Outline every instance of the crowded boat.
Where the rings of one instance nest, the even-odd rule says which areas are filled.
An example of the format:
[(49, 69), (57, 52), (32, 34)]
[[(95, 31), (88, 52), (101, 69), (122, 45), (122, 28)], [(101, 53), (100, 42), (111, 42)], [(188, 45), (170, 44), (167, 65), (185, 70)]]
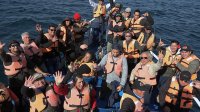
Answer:
[(0, 82), (0, 112), (200, 112), (200, 84), (199, 77), (200, 59), (195, 53), (193, 47), (186, 44), (180, 44), (180, 40), (165, 40), (157, 37), (155, 33), (154, 20), (150, 12), (142, 12), (141, 9), (134, 9), (130, 7), (125, 7), (114, 0), (109, 0), (108, 3), (103, 0), (94, 1), (88, 0), (94, 12), (90, 12), (93, 17), (89, 21), (82, 19), (84, 18), (79, 12), (75, 12), (71, 17), (66, 17), (58, 25), (54, 24), (49, 24), (47, 30), (40, 24), (36, 24), (34, 29), (38, 36), (34, 37), (27, 32), (18, 32), (21, 36), (21, 41), (11, 39), (7, 44), (0, 40), (0, 60), (2, 61), (4, 73), (8, 80), (8, 85)]

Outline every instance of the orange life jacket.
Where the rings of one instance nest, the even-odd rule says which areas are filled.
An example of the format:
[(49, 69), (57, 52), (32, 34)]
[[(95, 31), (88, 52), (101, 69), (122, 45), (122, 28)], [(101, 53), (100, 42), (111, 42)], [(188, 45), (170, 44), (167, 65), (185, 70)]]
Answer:
[(131, 28), (133, 28), (133, 32), (136, 33), (138, 33), (142, 31), (142, 27), (143, 28), (145, 27), (141, 25), (140, 22), (143, 18), (144, 20), (144, 17), (140, 17), (139, 19), (135, 20), (133, 19), (135, 18), (132, 19), (131, 24)]
[(147, 49), (149, 50), (153, 50), (154, 41), (155, 39), (155, 35), (152, 33), (150, 37), (148, 38), (147, 43), (143, 43), (144, 39), (144, 34), (145, 33), (141, 32), (137, 40), (138, 41), (140, 45), (145, 44), (146, 44)]
[[(173, 77), (169, 88), (166, 95), (165, 100), (165, 101), (174, 105), (176, 105), (177, 101), (177, 99), (179, 91), (179, 84), (176, 78), (177, 77)], [(181, 99), (180, 108), (184, 108), (188, 109), (192, 107), (193, 98), (192, 97), (193, 88), (193, 87), (189, 85), (191, 84), (188, 85), (183, 88), (183, 92), (181, 94)]]
[(139, 54), (138, 49), (135, 49), (134, 45), (135, 47), (135, 41), (137, 41), (132, 39), (130, 43), (127, 45), (127, 43), (125, 39), (123, 42), (124, 56), (127, 58), (139, 58)]
[(93, 15), (94, 13), (93, 17), (96, 18), (101, 16), (101, 15), (105, 16), (106, 14), (106, 6), (105, 5), (101, 5), (97, 4), (99, 5), (94, 9)]
[(48, 104), (53, 107), (55, 107), (59, 106), (60, 102), (59, 97), (54, 91), (52, 88), (48, 90), (47, 90), (45, 94), (40, 91), (41, 90), (36, 90), (35, 93), (36, 94), (35, 99), (34, 101), (29, 100), (30, 104), (30, 112), (37, 112), (35, 111), (40, 112), (42, 112), (46, 108)]
[[(113, 27), (117, 26), (115, 25), (122, 26), (123, 22), (118, 22), (117, 24), (115, 20), (113, 20), (112, 23)], [(120, 32), (113, 32), (110, 30), (109, 29), (108, 34), (112, 35), (110, 34), (116, 33), (120, 36), (122, 36), (122, 33)], [(110, 24), (111, 24), (111, 23), (110, 22)]]
[(21, 71), (25, 68), (26, 68), (27, 64), (27, 62), (24, 54), (22, 53), (18, 56), (15, 55), (11, 53), (6, 53), (11, 56), (12, 62), (11, 64), (6, 66), (4, 63), (4, 69), (5, 75), (6, 75), (10, 76), (15, 75)]
[(22, 47), (25, 54), (31, 57), (31, 56), (35, 55), (42, 56), (42, 52), (41, 51), (35, 43), (36, 42), (32, 42), (28, 45), (22, 44), (19, 45)]
[(88, 66), (90, 69), (91, 70), (90, 73), (86, 74), (82, 74), (82, 75), (87, 77), (92, 76), (94, 76), (95, 72), (94, 71), (94, 64), (96, 63), (91, 63), (93, 62), (89, 63), (83, 63), (80, 65), (84, 65), (84, 64)]
[(120, 101), (120, 110), (122, 108), (122, 104), (123, 102), (126, 98), (130, 98), (135, 104), (135, 108), (133, 109), (134, 111), (132, 112), (142, 112), (143, 108), (142, 105), (143, 105), (141, 101), (139, 100), (134, 96), (127, 94), (128, 93), (123, 93), (123, 94)]
[(140, 64), (142, 63), (138, 63), (135, 68), (136, 69), (135, 78), (136, 79), (137, 79), (145, 84), (154, 85), (158, 84), (157, 83), (155, 75), (156, 76), (155, 74), (150, 74), (149, 71), (149, 67), (153, 64), (155, 63), (152, 61), (150, 62), (143, 66), (143, 65)]
[[(52, 48), (54, 48), (58, 47), (58, 41), (54, 42), (53, 41), (52, 45), (46, 48), (41, 48), (42, 52), (45, 53), (53, 51), (52, 50)], [(51, 41), (52, 41), (53, 38), (56, 38), (57, 40), (57, 36), (52, 37), (51, 38), (47, 32), (46, 34), (44, 34), (50, 42)]]
[(89, 85), (85, 85), (82, 91), (80, 92), (78, 91), (76, 87), (74, 87), (71, 89), (69, 95), (70, 93), (70, 97), (68, 99), (67, 96), (65, 96), (64, 109), (69, 111), (71, 110), (75, 110), (81, 108), (83, 108), (87, 110), (90, 108), (90, 90)]
[(131, 22), (131, 18), (127, 18), (129, 19), (125, 20), (125, 25), (127, 29), (130, 28)]
[(112, 52), (108, 53), (107, 61), (105, 66), (105, 70), (106, 74), (108, 74), (114, 71), (117, 76), (120, 76), (122, 71), (122, 65), (123, 67), (122, 62), (124, 56), (122, 55), (121, 54), (115, 62), (113, 58), (113, 57), (111, 53)]
[[(188, 67), (191, 61), (192, 63), (193, 60), (197, 60), (195, 59), (199, 60), (200, 59), (196, 56), (192, 54), (192, 55), (185, 59), (181, 59), (180, 61), (181, 65), (182, 65), (187, 68), (188, 68)], [(191, 80), (193, 80), (197, 79), (197, 73), (199, 70), (199, 66), (195, 73), (191, 73), (192, 75)]]

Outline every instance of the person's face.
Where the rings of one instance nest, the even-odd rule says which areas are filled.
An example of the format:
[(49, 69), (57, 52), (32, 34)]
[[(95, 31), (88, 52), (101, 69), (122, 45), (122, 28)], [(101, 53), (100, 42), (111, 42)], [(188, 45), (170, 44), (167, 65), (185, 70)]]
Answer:
[(86, 53), (84, 58), (84, 62), (89, 62), (91, 58), (91, 54), (87, 53)]
[(33, 83), (36, 88), (41, 88), (45, 86), (46, 84), (45, 80), (44, 79), (40, 79), (42, 80), (34, 81), (34, 83)]
[(181, 51), (181, 55), (183, 59), (187, 58), (191, 55), (191, 51)]
[(13, 44), (12, 43), (9, 49), (11, 53), (15, 53), (19, 52), (19, 48), (20, 46), (16, 43)]
[(80, 90), (83, 88), (84, 82), (83, 78), (77, 78), (77, 80), (75, 84), (75, 87)]
[(65, 21), (66, 26), (69, 26), (70, 25), (70, 21), (68, 20)]
[(48, 30), (49, 35), (54, 36), (55, 34), (56, 28), (54, 27), (50, 27)]
[(181, 86), (186, 86), (190, 83), (189, 82), (182, 80), (179, 79), (179, 82)]
[(80, 23), (80, 19), (76, 19), (74, 20), (76, 23)]
[(118, 57), (120, 53), (119, 50), (113, 49), (112, 50), (112, 54), (114, 57)]
[(129, 12), (125, 12), (125, 15), (127, 18), (130, 17), (131, 13)]
[(135, 20), (139, 19), (140, 15), (140, 13), (139, 12), (135, 12), (134, 15), (134, 19), (137, 19)]
[(141, 55), (140, 59), (141, 57), (141, 61), (142, 65), (144, 65), (148, 63), (149, 62), (148, 55), (145, 53), (141, 54)]
[(116, 18), (116, 21), (120, 21), (121, 19), (120, 15), (119, 17), (118, 15)]
[(145, 92), (146, 91), (142, 91), (138, 89), (135, 89), (136, 94), (140, 96), (141, 97), (143, 97)]
[(119, 7), (115, 7), (115, 11), (118, 12), (120, 10)]
[(129, 33), (126, 33), (125, 37), (126, 41), (131, 41), (132, 37), (133, 36)]
[(175, 43), (172, 43), (170, 46), (171, 51), (174, 53), (177, 51), (178, 47), (179, 46)]
[(101, 6), (103, 3), (103, 1), (100, 0), (99, 3)]
[(30, 42), (30, 38), (28, 34), (27, 34), (23, 36), (23, 41), (25, 44), (29, 44)]
[(151, 30), (150, 29), (146, 29), (145, 27), (145, 32), (148, 34), (152, 33), (151, 32)]

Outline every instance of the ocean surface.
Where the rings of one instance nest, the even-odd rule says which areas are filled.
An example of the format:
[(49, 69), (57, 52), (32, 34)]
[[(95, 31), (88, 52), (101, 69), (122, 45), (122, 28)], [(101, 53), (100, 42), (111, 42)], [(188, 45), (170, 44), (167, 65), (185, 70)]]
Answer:
[[(92, 8), (87, 0), (0, 0), (0, 41), (7, 43), (11, 40), (15, 39), (21, 41), (21, 36), (20, 38), (21, 33), (26, 32), (30, 32), (32, 38), (37, 38), (37, 33), (35, 30), (35, 24), (40, 23), (45, 31), (50, 24), (58, 24), (67, 17), (71, 17), (75, 12), (79, 12), (84, 19), (90, 20), (92, 17)], [(194, 49), (194, 53), (200, 56), (200, 43), (199, 45), (200, 37), (200, 0), (116, 0), (117, 2), (122, 3), (124, 8), (129, 7), (133, 10), (137, 8), (144, 12), (148, 11), (153, 16), (155, 23), (154, 25), (156, 37), (167, 40), (175, 39), (179, 40), (182, 44), (186, 44), (190, 45)], [(3, 68), (1, 63), (0, 68), (0, 81), (5, 80), (3, 77)], [(6, 51), (8, 46), (5, 46)], [(106, 3), (108, 0), (105, 0)]]

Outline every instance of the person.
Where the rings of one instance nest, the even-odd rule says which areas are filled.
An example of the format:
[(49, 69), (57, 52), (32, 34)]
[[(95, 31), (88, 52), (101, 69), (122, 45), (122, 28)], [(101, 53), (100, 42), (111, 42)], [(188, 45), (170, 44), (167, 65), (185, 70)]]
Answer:
[(106, 5), (104, 4), (104, 0), (99, 0), (99, 2), (97, 6), (95, 7), (94, 8), (93, 12), (93, 16), (95, 19), (91, 24), (92, 29), (93, 27), (92, 35), (95, 43), (97, 40), (99, 43), (102, 39), (103, 34), (104, 30), (104, 25), (106, 13)]
[[(162, 51), (164, 56), (163, 61), (162, 68), (158, 71), (159, 77), (159, 82), (158, 87), (159, 89), (163, 87), (161, 86), (165, 86), (164, 85), (169, 79), (170, 81), (172, 77), (176, 74), (177, 70), (174, 64), (173, 63), (174, 60), (180, 60), (181, 58), (179, 45), (180, 45), (178, 41), (176, 40), (172, 40), (170, 44), (170, 46), (168, 46), (165, 48), (163, 48), (164, 43), (160, 40), (159, 45), (157, 49), (158, 51)], [(163, 105), (166, 92), (165, 94), (163, 90), (162, 92), (160, 89), (159, 94), (159, 100), (160, 98), (159, 104), (162, 105)], [(168, 86), (170, 85), (169, 83)]]
[(144, 105), (144, 93), (148, 91), (150, 87), (151, 86), (146, 85), (141, 82), (137, 80), (138, 81), (136, 81), (132, 84), (130, 83), (126, 84), (125, 89), (124, 87), (124, 92), (120, 101), (120, 111), (118, 112), (143, 112), (147, 111), (147, 109)]
[(122, 19), (123, 19), (122, 16), (122, 14), (120, 13), (116, 13), (114, 20), (109, 24), (107, 42), (107, 52), (110, 52), (111, 51), (111, 47), (113, 43), (118, 43), (120, 39), (121, 41), (123, 38), (123, 32), (125, 31), (126, 27)]
[(43, 31), (41, 25), (37, 24), (36, 27), (37, 32), (38, 30), (40, 37), (39, 35), (38, 41), (39, 39), (39, 47), (41, 48), (43, 55), (42, 59), (43, 59), (47, 68), (48, 73), (52, 74), (56, 72), (54, 71), (57, 71), (60, 61), (59, 63), (59, 54), (60, 56), (58, 49), (58, 36), (57, 38), (55, 31), (56, 33), (56, 26), (52, 24), (48, 26), (48, 31), (47, 33), (43, 33)]
[(141, 13), (139, 9), (136, 9), (134, 12), (134, 16), (131, 21), (131, 25), (130, 27), (132, 30), (132, 32), (135, 38), (137, 39), (139, 37), (140, 33), (144, 27), (145, 26), (150, 26), (154, 24), (153, 18), (152, 18), (150, 14), (146, 12), (146, 13), (143, 14), (143, 16), (141, 16)]
[(74, 74), (73, 83), (72, 87), (71, 88), (67, 85), (63, 83), (64, 77), (61, 72), (58, 71), (54, 76), (55, 80), (54, 89), (57, 94), (65, 96), (65, 99), (63, 107), (64, 107), (64, 112), (91, 112), (95, 111), (96, 105), (96, 97), (95, 99), (96, 94), (95, 90), (91, 88), (90, 87), (88, 84), (84, 83), (83, 79), (82, 74)]
[(155, 47), (155, 41), (156, 39), (154, 33), (152, 31), (152, 27), (150, 26), (145, 26), (144, 28), (144, 32), (141, 32), (137, 40), (141, 46), (143, 46), (145, 50), (151, 50), (152, 52), (154, 45)]
[(85, 21), (81, 21), (81, 15), (79, 13), (75, 13), (73, 17), (74, 19), (74, 23), (72, 27), (72, 40), (74, 44), (75, 48), (75, 58), (79, 57), (80, 55), (80, 50), (81, 52), (80, 46), (83, 44), (87, 44), (85, 43), (84, 42), (84, 36), (85, 32), (89, 29), (86, 27), (88, 24), (89, 23)]
[(124, 13), (122, 13), (126, 27), (126, 29), (129, 29), (130, 28), (131, 18), (131, 9), (132, 8), (128, 7), (126, 8)]
[(24, 85), (21, 89), (21, 93), (22, 93), (24, 97), (28, 98), (30, 103), (30, 112), (37, 112), (35, 111), (42, 112), (59, 112), (61, 111), (59, 105), (61, 103), (58, 95), (54, 92), (53, 85), (47, 83), (45, 80), (43, 75), (39, 73), (34, 73), (33, 76), (27, 77), (24, 83)]
[[(106, 74), (106, 78), (107, 88), (105, 89), (106, 91), (106, 95), (108, 102), (107, 106), (110, 107), (112, 107), (115, 102), (119, 100), (119, 96), (116, 96), (118, 93), (118, 92), (122, 90), (126, 83), (127, 79), (128, 71), (128, 67), (126, 58), (124, 57), (122, 53), (121, 46), (118, 44), (113, 44), (112, 49), (112, 51), (105, 55), (102, 59), (98, 65), (97, 70), (104, 68), (105, 74)], [(114, 98), (115, 95), (116, 97)]]
[(114, 7), (108, 12), (109, 18), (108, 23), (109, 25), (111, 21), (114, 20), (115, 20), (115, 16), (116, 14), (121, 12), (122, 5), (118, 3), (115, 3)]
[(140, 56), (141, 60), (140, 61), (135, 67), (132, 71), (131, 74), (130, 79), (130, 83), (132, 83), (132, 84), (137, 80), (143, 83), (144, 84), (146, 84), (150, 86), (151, 87), (148, 92), (145, 93), (145, 105), (151, 104), (150, 103), (151, 95), (153, 91), (154, 86), (157, 84), (156, 78), (157, 74), (157, 72), (161, 67), (163, 59), (164, 56), (163, 56), (162, 52), (159, 52), (159, 56), (158, 54), (159, 59), (157, 63), (154, 63), (152, 60), (153, 57), (149, 51), (144, 51), (146, 52), (142, 52)]
[[(2, 83), (0, 81), (0, 111), (3, 112), (10, 112), (15, 111), (15, 105), (18, 105), (19, 104), (19, 100), (17, 96), (12, 92), (12, 90), (7, 87)], [(14, 101), (14, 105), (13, 103)]]
[(199, 70), (200, 63), (199, 59), (195, 54), (194, 56), (193, 51), (190, 46), (186, 45), (183, 45), (181, 48), (181, 55), (182, 59), (181, 57), (180, 61), (176, 60), (172, 63), (180, 70), (178, 71), (189, 71), (192, 75), (191, 80), (193, 80), (197, 79), (197, 73)]
[(128, 32), (125, 32), (125, 39), (122, 44), (123, 48), (123, 52), (125, 57), (127, 58), (128, 66), (128, 74), (132, 73), (131, 72), (131, 71), (139, 61), (139, 57), (140, 53), (142, 50), (142, 48), (139, 44), (137, 40), (131, 38), (133, 37), (131, 32), (130, 31), (126, 31)]
[(170, 81), (170, 87), (168, 88), (163, 88), (163, 91), (167, 91), (167, 93), (165, 97), (165, 103), (163, 107), (162, 106), (163, 112), (189, 112), (191, 110), (193, 103), (193, 96), (195, 96), (199, 94), (198, 84), (195, 84), (195, 81), (193, 84), (189, 82), (191, 82), (191, 78), (192, 76), (190, 72), (186, 71), (182, 71), (178, 77), (174, 76)]

